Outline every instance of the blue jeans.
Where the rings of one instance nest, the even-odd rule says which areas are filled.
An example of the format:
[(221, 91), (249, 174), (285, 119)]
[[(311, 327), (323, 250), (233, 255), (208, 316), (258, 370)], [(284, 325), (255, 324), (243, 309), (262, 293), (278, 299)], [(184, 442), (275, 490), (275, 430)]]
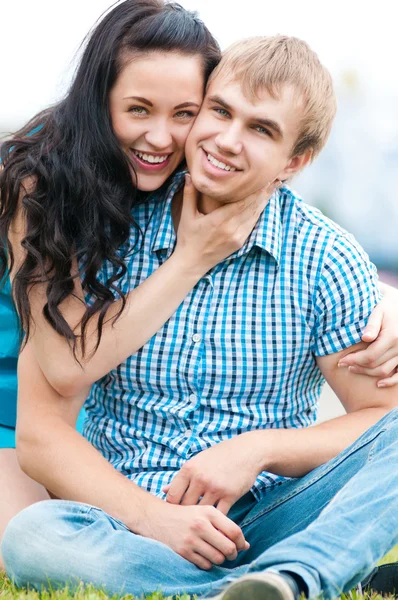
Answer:
[(325, 598), (332, 598), (350, 589), (367, 575), (379, 559), (398, 542), (398, 408), (384, 417), (348, 448), (332, 460), (299, 479), (288, 480), (271, 490), (258, 503), (249, 492), (232, 507), (229, 515), (242, 529), (251, 546), (248, 551), (241, 552), (236, 560), (206, 571), (201, 570), (161, 543), (132, 533), (124, 524), (94, 506), (66, 501), (47, 501), (38, 503), (24, 510), (11, 521), (3, 537), (2, 553), (7, 573), (19, 587), (29, 584), (38, 589), (49, 584), (55, 587), (80, 580), (104, 587), (108, 593), (127, 593), (139, 596), (159, 590), (171, 596), (184, 592), (212, 597), (228, 583), (245, 573), (265, 570), (288, 571), (301, 577), (307, 585), (311, 598), (323, 592)]

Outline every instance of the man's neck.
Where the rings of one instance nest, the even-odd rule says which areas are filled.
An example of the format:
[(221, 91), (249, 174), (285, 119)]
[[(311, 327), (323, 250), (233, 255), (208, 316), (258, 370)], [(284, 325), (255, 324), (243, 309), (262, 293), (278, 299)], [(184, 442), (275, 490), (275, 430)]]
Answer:
[[(182, 207), (183, 197), (183, 188), (175, 194), (172, 204), (171, 211), (175, 232), (176, 230), (177, 232), (180, 219)], [(199, 195), (198, 202), (198, 210), (203, 214), (208, 214), (212, 212), (224, 204), (214, 199), (204, 195)]]
[[(198, 211), (203, 214), (208, 214), (225, 204), (211, 197), (201, 194), (198, 199)], [(183, 189), (181, 189), (175, 196), (172, 203), (172, 217), (175, 231), (177, 231), (181, 214), (183, 195)], [(263, 211), (269, 202), (270, 194), (268, 197), (264, 196), (258, 198), (257, 201), (261, 206), (261, 212)]]
[(198, 207), (199, 211), (203, 214), (208, 214), (212, 212), (223, 205), (224, 204), (208, 196), (204, 195), (200, 195), (199, 199), (198, 200)]

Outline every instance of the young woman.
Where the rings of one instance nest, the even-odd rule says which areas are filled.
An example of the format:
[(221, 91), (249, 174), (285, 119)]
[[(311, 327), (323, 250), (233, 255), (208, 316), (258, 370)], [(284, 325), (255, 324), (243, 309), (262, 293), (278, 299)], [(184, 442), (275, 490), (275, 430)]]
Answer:
[[(35, 379), (39, 370), (47, 380), (39, 402), (50, 405), (57, 398), (59, 415), (35, 411), (35, 388), (23, 405), (20, 416), (23, 427), (30, 421), (31, 438), (20, 443), (36, 446), (35, 463), (22, 467), (47, 486), (40, 463), (45, 464), (50, 478), (59, 473), (62, 456), (68, 457), (68, 467), (48, 485), (57, 496), (79, 499), (94, 504), (99, 495), (110, 512), (115, 501), (111, 483), (119, 475), (93, 447), (73, 430), (74, 405), (93, 383), (138, 350), (165, 323), (190, 290), (209, 269), (242, 245), (257, 220), (249, 199), (206, 216), (197, 213), (194, 190), (187, 184), (174, 253), (166, 260), (162, 259), (152, 277), (125, 296), (119, 283), (127, 276), (126, 263), (136, 246), (128, 242), (135, 227), (135, 244), (140, 244), (143, 235), (130, 216), (133, 204), (145, 202), (147, 194), (165, 186), (184, 158), (184, 143), (200, 106), (207, 77), (220, 59), (219, 48), (203, 24), (191, 13), (174, 4), (165, 4), (160, 0), (127, 0), (112, 10), (93, 31), (69, 94), (58, 106), (39, 115), (2, 148), (0, 235), (5, 245), (0, 251), (2, 278), (11, 270), (15, 300), (27, 341), (20, 366)], [(9, 494), (0, 506), (0, 537), (6, 521), (20, 508), (45, 496), (46, 492), (18, 471), (14, 450), (2, 450), (4, 488), (24, 490), (23, 495)], [(50, 450), (40, 457), (36, 443), (45, 429)], [(104, 286), (98, 272), (110, 274)], [(1, 427), (0, 434), (5, 440), (6, 428)], [(391, 348), (390, 337), (382, 348)], [(13, 428), (14, 420), (2, 424)], [(16, 481), (15, 473), (25, 479)]]
[[(211, 267), (240, 247), (255, 224), (256, 216), (244, 202), (206, 217), (197, 212), (193, 190), (189, 187), (181, 216), (177, 246), (172, 256), (141, 286), (126, 296), (118, 289), (118, 281), (126, 272), (124, 258), (134, 249), (125, 247), (132, 227), (131, 208), (135, 202), (143, 202), (147, 193), (160, 188), (183, 161), (185, 141), (201, 103), (207, 78), (220, 59), (219, 47), (202, 22), (193, 14), (174, 4), (165, 4), (160, 0), (127, 0), (111, 11), (96, 28), (88, 43), (74, 82), (66, 98), (58, 106), (39, 115), (2, 148), (0, 235), (2, 239), (0, 276), (5, 282), (1, 299), (8, 330), (2, 334), (13, 339), (8, 348), (3, 345), (0, 382), (5, 389), (8, 368), (12, 384), (11, 394), (2, 394), (0, 418), (0, 487), (8, 492), (0, 499), (0, 538), (9, 519), (26, 505), (49, 496), (45, 490), (21, 472), (17, 463), (15, 449), (16, 364), (18, 352), (16, 316), (11, 302), (8, 275), (10, 270), (16, 304), (28, 344), (53, 390), (66, 396), (86, 394), (87, 387), (138, 349), (160, 328), (195, 284)], [(102, 285), (96, 275), (103, 263), (119, 269), (119, 276)], [(132, 98), (131, 85), (137, 82), (141, 91)], [(84, 302), (84, 295), (91, 297), (87, 306)], [(142, 232), (137, 230), (137, 244)]]

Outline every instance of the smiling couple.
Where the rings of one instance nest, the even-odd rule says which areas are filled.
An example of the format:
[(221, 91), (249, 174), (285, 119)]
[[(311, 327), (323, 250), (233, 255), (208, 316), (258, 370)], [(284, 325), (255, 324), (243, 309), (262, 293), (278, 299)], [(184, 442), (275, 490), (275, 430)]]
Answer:
[[(15, 300), (27, 338), (19, 360), (18, 457), (23, 470), (57, 498), (32, 504), (11, 520), (3, 536), (2, 553), (5, 569), (18, 586), (61, 586), (81, 581), (104, 587), (108, 593), (148, 594), (160, 588), (167, 597), (184, 592), (219, 600), (293, 600), (300, 596), (333, 598), (362, 580), (386, 552), (398, 542), (398, 433), (397, 351), (387, 323), (394, 322), (395, 291), (386, 289), (381, 305), (376, 269), (353, 237), (300, 199), (287, 182), (319, 154), (328, 138), (336, 108), (331, 76), (305, 42), (285, 35), (238, 41), (220, 57), (217, 45), (197, 17), (177, 5), (151, 0), (127, 0), (111, 10), (93, 31), (67, 98), (52, 110), (41, 114), (7, 145), (3, 155), (1, 231), (7, 236)], [(318, 398), (326, 379), (348, 412), (343, 416), (315, 426)], [(73, 428), (84, 401), (87, 414), (83, 437)], [(381, 366), (371, 371), (360, 366), (371, 360)], [(27, 138), (26, 133), (39, 124), (40, 129)]]

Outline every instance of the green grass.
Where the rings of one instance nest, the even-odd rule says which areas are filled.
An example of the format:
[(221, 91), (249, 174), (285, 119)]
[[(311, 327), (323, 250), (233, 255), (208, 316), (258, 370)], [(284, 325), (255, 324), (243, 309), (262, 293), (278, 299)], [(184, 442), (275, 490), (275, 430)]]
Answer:
[[(0, 574), (0, 600), (117, 600), (117, 597), (110, 597), (103, 592), (94, 588), (93, 586), (82, 586), (76, 590), (70, 591), (67, 587), (61, 590), (55, 591), (47, 591), (40, 593), (28, 590), (20, 589), (16, 589), (6, 576)], [(342, 595), (341, 600), (377, 600), (382, 597), (374, 593), (373, 595), (366, 594), (362, 596), (353, 591), (350, 595)], [(387, 555), (381, 562), (385, 563), (394, 561), (398, 561), (398, 547), (397, 547)], [(160, 592), (156, 592), (151, 595), (146, 597), (149, 600), (167, 600)], [(190, 600), (189, 596), (185, 594), (178, 597), (178, 600)], [(125, 595), (122, 600), (134, 600), (134, 597), (130, 595)], [(389, 599), (398, 598), (398, 596), (388, 596)]]

